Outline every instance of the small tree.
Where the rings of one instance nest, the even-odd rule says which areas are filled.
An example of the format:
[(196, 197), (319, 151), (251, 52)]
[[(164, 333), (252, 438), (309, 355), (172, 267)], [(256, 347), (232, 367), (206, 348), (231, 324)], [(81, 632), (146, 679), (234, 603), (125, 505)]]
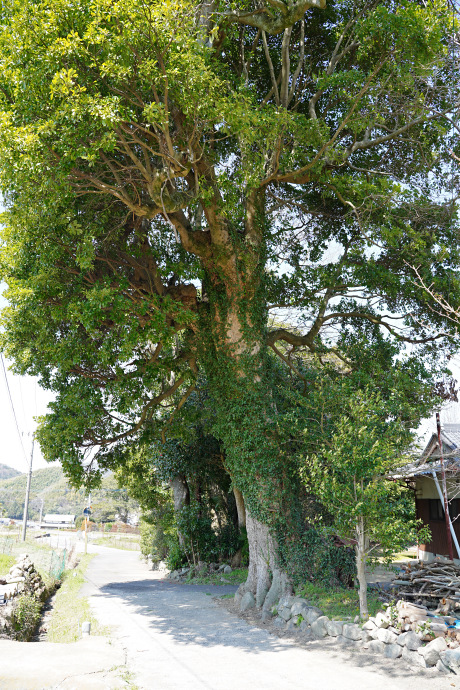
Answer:
[(414, 503), (406, 486), (391, 477), (391, 472), (403, 464), (402, 455), (413, 435), (396, 418), (391, 416), (391, 401), (383, 401), (380, 395), (367, 390), (345, 401), (345, 413), (338, 419), (332, 439), (322, 445), (317, 453), (308, 457), (304, 471), (304, 477), (308, 486), (328, 508), (333, 517), (333, 528), (339, 536), (352, 542), (355, 547), (361, 619), (368, 618), (366, 565), (376, 559), (377, 555), (388, 562), (395, 553), (420, 537), (414, 515)]

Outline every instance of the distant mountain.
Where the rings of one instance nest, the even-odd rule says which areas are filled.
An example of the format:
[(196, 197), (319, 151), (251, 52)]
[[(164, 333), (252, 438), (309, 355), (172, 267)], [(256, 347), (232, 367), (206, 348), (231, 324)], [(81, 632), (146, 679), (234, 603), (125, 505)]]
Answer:
[(18, 471), (4, 464), (0, 463), (0, 480), (2, 480), (12, 478), (20, 475), (21, 473)]
[[(43, 515), (49, 513), (81, 515), (87, 504), (87, 495), (84, 489), (77, 490), (70, 486), (60, 466), (51, 466), (33, 472), (32, 477), (29, 510), (29, 519), (37, 521), (43, 502)], [(137, 503), (129, 498), (125, 490), (119, 488), (112, 473), (103, 477), (101, 487), (91, 492), (92, 517), (97, 521), (114, 521), (119, 518), (125, 521), (130, 514), (139, 514), (140, 510)], [(23, 515), (23, 510), (27, 476), (9, 468), (16, 475), (6, 479), (0, 480), (0, 506), (8, 517), (15, 519), (21, 519)]]

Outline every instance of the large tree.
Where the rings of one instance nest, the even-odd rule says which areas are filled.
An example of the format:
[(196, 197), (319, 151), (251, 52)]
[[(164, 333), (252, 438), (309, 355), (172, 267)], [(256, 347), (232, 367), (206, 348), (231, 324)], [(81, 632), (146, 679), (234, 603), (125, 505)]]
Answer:
[[(25, 0), (1, 4), (0, 17), (0, 174), (7, 207), (2, 265), (10, 306), (4, 311), (3, 347), (18, 371), (38, 375), (58, 396), (38, 433), (42, 449), (49, 459), (59, 458), (77, 481), (96, 467), (87, 456), (95, 449), (100, 468), (113, 463), (123, 445), (153, 438), (173, 425), (202, 368), (206, 373), (215, 407), (214, 433), (224, 446), (226, 468), (246, 501), (251, 564), (247, 586), (257, 594), (257, 604), (270, 603), (284, 584), (274, 536), (289, 519), (293, 471), (279, 436), (270, 349), (295, 373), (291, 350), (303, 347), (323, 359), (331, 349), (350, 371), (361, 366), (356, 334), (380, 328), (389, 340), (405, 341), (432, 354), (449, 339), (448, 324), (429, 308), (429, 298), (414, 283), (414, 266), (438, 294), (447, 292), (455, 303), (458, 293), (458, 244), (453, 216), (435, 201), (443, 189), (445, 135), (457, 95), (449, 84), (451, 18), (447, 2), (376, 0), (288, 0), (194, 2), (190, 0)], [(295, 308), (296, 330), (269, 326), (268, 311)]]

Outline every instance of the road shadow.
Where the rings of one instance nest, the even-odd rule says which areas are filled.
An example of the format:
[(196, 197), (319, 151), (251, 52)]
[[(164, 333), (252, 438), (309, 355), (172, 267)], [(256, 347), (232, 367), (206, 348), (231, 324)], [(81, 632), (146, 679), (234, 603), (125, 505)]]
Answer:
[(331, 637), (321, 640), (308, 640), (300, 632), (280, 638), (272, 634), (259, 623), (260, 627), (217, 605), (213, 598), (234, 593), (238, 587), (230, 585), (191, 585), (175, 583), (170, 581), (145, 579), (141, 580), (109, 583), (99, 588), (97, 596), (109, 597), (129, 606), (132, 612), (143, 615), (143, 625), (153, 632), (169, 635), (178, 645), (227, 646), (239, 649), (251, 654), (285, 652), (290, 649), (299, 652), (304, 649), (306, 665), (310, 653), (325, 652), (333, 659), (384, 674), (390, 679), (403, 681), (409, 675), (426, 679), (435, 678), (441, 680), (440, 675), (435, 671), (424, 669), (410, 669), (407, 663), (401, 659), (391, 660), (377, 654), (372, 654), (350, 646), (344, 647)]

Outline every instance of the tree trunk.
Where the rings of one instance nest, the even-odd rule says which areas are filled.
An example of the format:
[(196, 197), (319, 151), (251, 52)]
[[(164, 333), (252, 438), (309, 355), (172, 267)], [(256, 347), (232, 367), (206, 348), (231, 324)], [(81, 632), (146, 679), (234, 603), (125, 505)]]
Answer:
[(233, 486), (233, 493), (234, 493), (237, 510), (238, 518), (238, 528), (246, 527), (246, 512), (243, 495), (241, 491), (237, 487)]
[[(222, 441), (225, 449), (226, 465), (234, 483), (243, 497), (246, 510), (246, 526), (249, 545), (249, 570), (247, 582), (239, 588), (239, 597), (246, 591), (252, 591), (259, 607), (271, 608), (283, 593), (292, 591), (287, 576), (280, 570), (277, 544), (274, 535), (282, 521), (283, 511), (290, 504), (285, 499), (289, 473), (277, 439), (276, 412), (273, 402), (271, 375), (268, 368), (267, 335), (267, 312), (265, 304), (265, 249), (263, 241), (264, 215), (264, 191), (248, 191), (245, 206), (244, 232), (239, 235), (229, 231), (225, 219), (217, 214), (212, 215), (206, 210), (213, 240), (219, 241), (219, 271), (214, 267), (207, 272), (203, 287), (207, 302), (207, 324), (203, 351), (207, 354), (206, 371), (216, 409), (215, 435)], [(220, 217), (217, 228), (211, 226)], [(239, 496), (235, 493), (239, 512)], [(209, 338), (214, 346), (209, 348)]]
[(365, 532), (364, 518), (359, 518), (356, 528), (356, 534), (357, 542), (355, 548), (356, 553), (357, 575), (359, 586), (359, 594), (360, 616), (362, 620), (367, 620), (369, 616), (367, 598), (367, 582), (365, 569), (366, 569), (368, 542)]
[[(169, 480), (169, 485), (173, 493), (174, 510), (177, 515), (186, 505), (187, 507), (190, 503), (190, 494), (188, 484), (185, 475), (181, 474)], [(178, 536), (181, 547), (184, 547), (184, 539), (181, 533), (178, 530)]]
[(292, 593), (292, 586), (285, 572), (279, 567), (278, 556), (278, 546), (270, 531), (269, 527), (255, 518), (247, 510), (246, 515), (246, 522), (249, 545), (249, 551), (250, 557), (249, 562), (248, 577), (245, 583), (241, 585), (237, 593), (237, 600), (243, 596), (245, 592), (250, 591), (255, 595), (256, 605), (268, 611), (278, 602), (281, 596)]

